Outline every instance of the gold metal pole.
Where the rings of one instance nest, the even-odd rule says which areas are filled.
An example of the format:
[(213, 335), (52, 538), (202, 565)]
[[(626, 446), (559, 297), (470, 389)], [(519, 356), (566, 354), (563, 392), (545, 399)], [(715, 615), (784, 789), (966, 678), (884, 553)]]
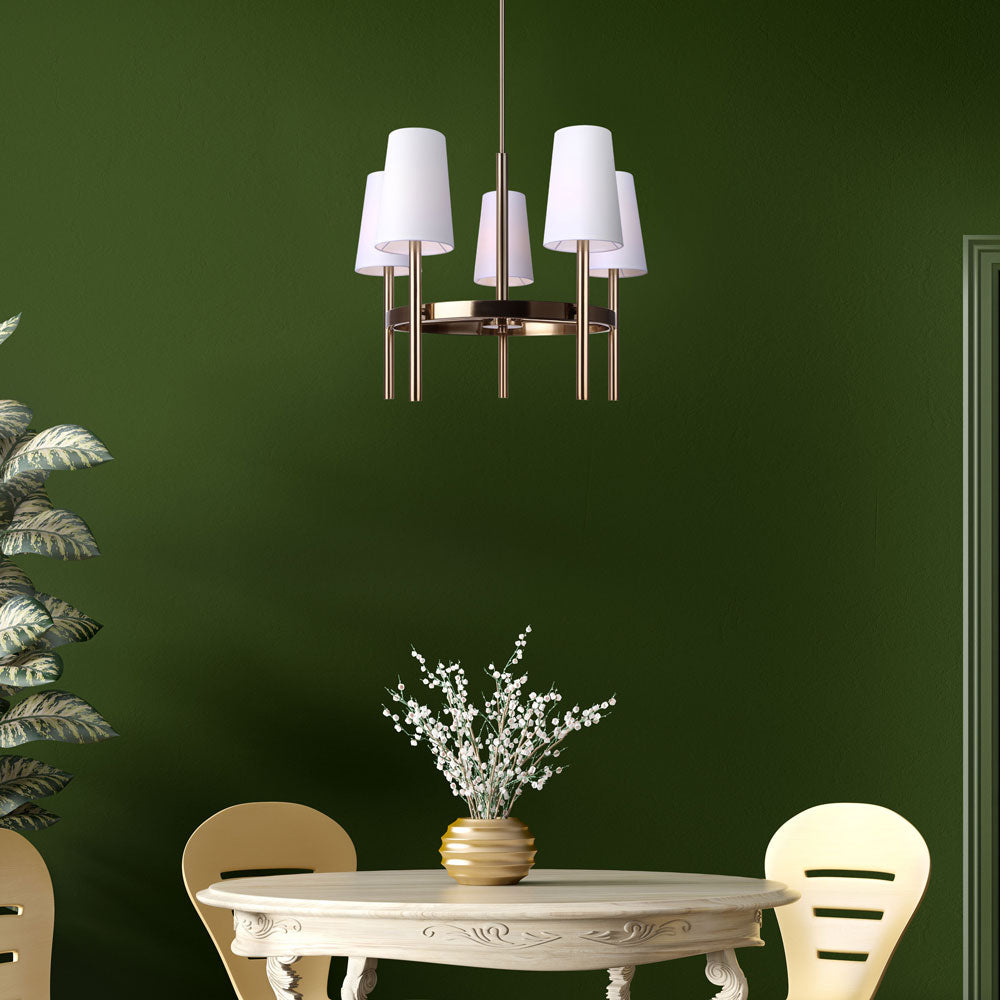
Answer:
[(614, 324), (609, 331), (608, 346), (608, 401), (618, 401), (619, 395), (618, 354), (618, 337), (619, 325), (618, 320), (619, 298), (619, 271), (616, 267), (608, 270), (608, 308), (615, 313)]
[(576, 359), (576, 399), (586, 401), (589, 397), (589, 271), (590, 249), (588, 240), (578, 240), (577, 245), (577, 302)]
[[(508, 225), (508, 188), (507, 159), (505, 149), (505, 0), (499, 0), (499, 147), (496, 166), (496, 296), (498, 300), (506, 300), (509, 294)], [(508, 338), (506, 321), (498, 317), (498, 398), (508, 399)]]
[(422, 325), (421, 302), (422, 297), (421, 280), (421, 255), (422, 245), (420, 241), (409, 241), (409, 276), (410, 282), (409, 301), (410, 323), (410, 402), (422, 401)]
[(394, 305), (394, 287), (395, 267), (387, 266), (383, 269), (384, 275), (384, 397), (388, 401), (394, 398), (394, 341), (393, 330), (387, 315)]

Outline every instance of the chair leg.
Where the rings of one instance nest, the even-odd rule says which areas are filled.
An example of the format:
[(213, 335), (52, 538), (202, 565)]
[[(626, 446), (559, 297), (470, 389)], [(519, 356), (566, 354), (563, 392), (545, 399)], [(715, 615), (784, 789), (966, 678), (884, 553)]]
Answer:
[(734, 951), (731, 949), (707, 954), (706, 975), (710, 982), (723, 988), (715, 996), (714, 1000), (747, 1000), (748, 992), (747, 980), (740, 967)]

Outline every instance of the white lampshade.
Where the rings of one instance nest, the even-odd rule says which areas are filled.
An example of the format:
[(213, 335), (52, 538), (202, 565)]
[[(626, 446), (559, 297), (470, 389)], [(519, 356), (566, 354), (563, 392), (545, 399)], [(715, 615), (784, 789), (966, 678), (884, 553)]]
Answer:
[(375, 248), (375, 231), (381, 195), (384, 171), (368, 173), (365, 191), (363, 211), (356, 258), (355, 271), (360, 274), (378, 276), (384, 275), (384, 267), (394, 267), (396, 276), (408, 275), (408, 255), (383, 253)]
[[(508, 191), (508, 281), (510, 286), (523, 286), (533, 283), (533, 275), (525, 194), (515, 191)], [(475, 284), (497, 286), (496, 212), (496, 191), (488, 191), (483, 195), (474, 276)]]
[(569, 252), (576, 252), (578, 240), (589, 240), (591, 253), (617, 250), (623, 245), (622, 228), (615, 175), (612, 133), (601, 126), (580, 125), (562, 128), (555, 132), (554, 138), (543, 245), (548, 249)]
[(375, 231), (375, 246), (380, 252), (399, 254), (408, 253), (410, 241), (420, 242), (423, 255), (451, 252), (454, 247), (445, 135), (437, 131), (424, 128), (401, 128), (390, 133), (388, 137), (384, 175), (380, 205)]
[(623, 171), (616, 171), (616, 177), (624, 243), (620, 250), (591, 254), (590, 261), (590, 276), (607, 278), (609, 269), (618, 269), (620, 277), (644, 276), (647, 272), (645, 255), (633, 175)]

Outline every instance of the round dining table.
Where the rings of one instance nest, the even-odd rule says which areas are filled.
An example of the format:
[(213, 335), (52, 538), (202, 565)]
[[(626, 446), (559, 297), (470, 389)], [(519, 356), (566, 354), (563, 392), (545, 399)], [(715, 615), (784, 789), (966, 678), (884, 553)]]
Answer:
[(346, 956), (349, 962), (341, 1000), (364, 1000), (375, 986), (377, 960), (390, 959), (496, 969), (552, 971), (608, 970), (607, 1000), (629, 1000), (630, 985), (637, 966), (692, 956), (706, 955), (706, 976), (719, 989), (717, 1000), (746, 1000), (748, 984), (736, 958), (736, 948), (763, 946), (760, 934), (762, 910), (793, 903), (799, 895), (779, 882), (753, 878), (703, 874), (604, 870), (534, 870), (516, 886), (461, 886), (440, 869), (293, 874), (228, 879), (196, 894), (202, 903), (234, 911), (234, 954), (266, 960), (266, 973), (277, 1000), (301, 1000), (296, 962), (304, 956)]

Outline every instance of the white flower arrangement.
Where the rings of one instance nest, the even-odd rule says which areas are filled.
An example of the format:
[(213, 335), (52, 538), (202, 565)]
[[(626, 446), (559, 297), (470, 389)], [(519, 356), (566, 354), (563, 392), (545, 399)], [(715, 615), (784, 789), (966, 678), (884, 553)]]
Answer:
[(540, 790), (554, 774), (562, 773), (563, 766), (554, 763), (562, 753), (562, 744), (568, 733), (597, 725), (616, 702), (615, 696), (584, 709), (577, 705), (560, 713), (561, 694), (552, 685), (546, 693), (524, 692), (528, 674), (515, 677), (512, 671), (523, 658), (529, 626), (517, 638), (514, 651), (501, 671), (492, 664), (485, 671), (495, 687), (480, 709), (469, 702), (467, 677), (460, 663), (438, 663), (435, 669), (428, 669), (425, 658), (414, 649), (411, 655), (419, 662), (423, 686), (441, 692), (446, 703), (436, 712), (409, 696), (401, 679), (394, 690), (386, 689), (399, 710), (383, 706), (383, 715), (392, 721), (395, 731), (405, 733), (413, 747), (425, 742), (436, 759), (436, 767), (443, 774), (455, 796), (466, 800), (470, 818), (490, 819), (508, 817), (514, 804), (527, 787)]

